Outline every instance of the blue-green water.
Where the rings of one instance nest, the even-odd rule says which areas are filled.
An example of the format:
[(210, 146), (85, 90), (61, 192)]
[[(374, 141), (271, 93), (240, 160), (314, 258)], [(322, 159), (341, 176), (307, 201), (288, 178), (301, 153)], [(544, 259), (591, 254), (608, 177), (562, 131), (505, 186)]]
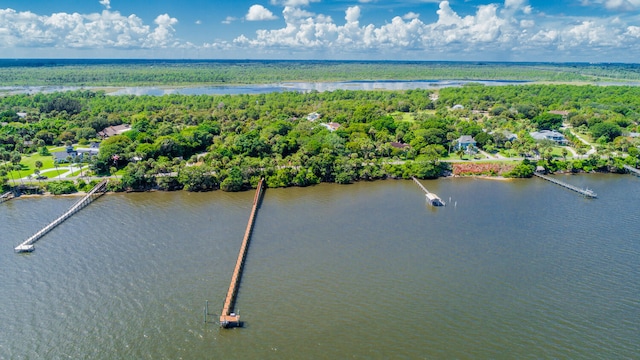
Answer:
[(573, 184), (594, 189), (600, 197), (592, 201), (542, 180), (498, 181), (475, 179), (445, 179), (423, 183), (450, 204), (444, 208), (427, 207), (422, 191), (410, 181), (385, 181), (344, 186), (324, 185), (308, 188), (268, 189), (258, 215), (237, 304), (246, 328), (227, 330), (203, 322), (204, 302), (209, 299), (211, 313), (220, 312), (251, 206), (253, 193), (158, 193), (106, 195), (37, 242), (34, 254), (15, 255), (12, 248), (69, 207), (75, 198), (15, 199), (0, 205), (0, 353), (0, 359), (119, 358), (153, 359), (236, 358), (250, 359), (421, 358), (636, 358), (640, 352), (640, 256), (639, 221), (640, 179), (627, 175), (584, 175), (564, 178)]

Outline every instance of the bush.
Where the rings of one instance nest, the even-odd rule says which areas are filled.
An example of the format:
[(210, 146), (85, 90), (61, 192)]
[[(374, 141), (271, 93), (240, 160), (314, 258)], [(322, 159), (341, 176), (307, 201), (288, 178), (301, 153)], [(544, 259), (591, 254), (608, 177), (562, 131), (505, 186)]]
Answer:
[(75, 185), (72, 181), (66, 180), (58, 181), (49, 182), (46, 187), (48, 191), (54, 195), (69, 194), (74, 193), (78, 191)]
[(535, 166), (526, 160), (521, 163), (517, 165), (509, 172), (504, 174), (505, 177), (516, 178), (528, 178), (532, 177), (535, 170)]

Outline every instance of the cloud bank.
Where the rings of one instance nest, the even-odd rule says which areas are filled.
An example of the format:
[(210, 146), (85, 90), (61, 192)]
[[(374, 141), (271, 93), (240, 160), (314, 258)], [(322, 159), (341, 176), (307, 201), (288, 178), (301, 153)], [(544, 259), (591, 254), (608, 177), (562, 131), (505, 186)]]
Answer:
[[(43, 47), (66, 48), (160, 48), (177, 45), (172, 41), (175, 31), (174, 26), (179, 21), (166, 14), (158, 15), (154, 22), (155, 26), (146, 25), (140, 18), (134, 15), (124, 16), (117, 11), (113, 12), (105, 10), (101, 13), (82, 14), (76, 13), (56, 13), (49, 15), (38, 15), (29, 11), (23, 12), (18, 12), (12, 9), (0, 9), (0, 43), (5, 47)], [(100, 3), (109, 8), (109, 0), (104, 0)]]
[[(344, 23), (340, 24), (325, 16), (313, 14), (292, 6), (286, 6), (282, 12), (285, 26), (279, 29), (259, 30), (252, 36), (245, 34), (236, 37), (231, 44), (214, 44), (220, 47), (250, 48), (259, 51), (275, 50), (324, 52), (336, 56), (358, 57), (358, 54), (373, 54), (381, 58), (393, 58), (401, 54), (405, 58), (456, 59), (501, 59), (558, 61), (562, 59), (596, 59), (600, 61), (624, 61), (615, 53), (624, 53), (627, 59), (636, 59), (640, 52), (639, 27), (615, 15), (603, 17), (556, 17), (538, 12), (524, 0), (506, 0), (503, 5), (494, 3), (478, 6), (474, 14), (461, 16), (453, 9), (448, 1), (440, 1), (435, 22), (427, 23), (420, 20), (420, 15), (412, 12), (394, 17), (384, 25), (361, 24), (361, 5), (349, 7), (345, 10)], [(621, 9), (640, 6), (640, 0), (608, 0), (599, 5)]]
[(178, 19), (166, 14), (159, 14), (152, 23), (146, 23), (135, 14), (126, 16), (111, 10), (111, 0), (99, 0), (104, 9), (101, 13), (59, 13), (41, 15), (28, 11), (19, 12), (12, 9), (0, 9), (0, 49), (92, 49), (145, 50), (178, 48), (195, 50), (199, 56), (213, 57), (370, 59), (562, 61), (589, 61), (636, 62), (640, 55), (640, 0), (583, 0), (579, 5), (600, 9), (596, 15), (580, 16), (546, 14), (531, 6), (527, 0), (506, 0), (502, 3), (490, 3), (477, 6), (471, 13), (460, 15), (447, 0), (439, 2), (432, 21), (423, 22), (424, 8), (421, 14), (412, 11), (390, 18), (379, 25), (362, 18), (369, 6), (375, 6), (380, 1), (362, 0), (344, 9), (344, 16), (335, 20), (330, 16), (310, 11), (317, 0), (270, 0), (271, 6), (282, 6), (281, 17), (259, 4), (252, 5), (242, 18), (228, 16), (220, 23), (232, 27), (237, 22), (250, 22), (260, 28), (248, 34), (242, 30), (228, 38), (219, 39), (221, 31), (212, 31), (210, 38), (218, 40), (196, 45), (177, 36)]

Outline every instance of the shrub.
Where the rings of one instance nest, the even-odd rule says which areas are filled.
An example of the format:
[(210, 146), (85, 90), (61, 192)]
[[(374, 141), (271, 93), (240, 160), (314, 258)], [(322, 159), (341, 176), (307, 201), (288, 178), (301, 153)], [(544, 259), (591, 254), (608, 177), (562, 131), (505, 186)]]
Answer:
[(69, 194), (74, 193), (78, 191), (75, 185), (72, 181), (66, 180), (58, 181), (49, 182), (46, 187), (48, 191), (54, 195)]

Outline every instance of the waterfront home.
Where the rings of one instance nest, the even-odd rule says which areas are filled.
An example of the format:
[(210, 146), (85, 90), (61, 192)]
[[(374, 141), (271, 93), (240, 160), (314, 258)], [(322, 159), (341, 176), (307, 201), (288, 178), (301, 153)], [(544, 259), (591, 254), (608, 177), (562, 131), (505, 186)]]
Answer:
[(563, 110), (551, 110), (553, 111), (548, 111), (548, 113), (556, 115), (560, 115), (564, 117), (562, 118), (566, 118), (569, 114), (569, 111)]
[(489, 132), (489, 135), (495, 136), (497, 134), (501, 134), (503, 137), (504, 135), (504, 141), (511, 141), (511, 142), (517, 139), (518, 137), (517, 135), (507, 130), (496, 130), (498, 131), (493, 131)]
[(402, 150), (408, 149), (410, 146), (411, 145), (399, 142), (391, 142), (390, 144), (393, 148), (397, 149)]
[(330, 131), (334, 131), (338, 129), (341, 125), (338, 123), (332, 122), (328, 122), (330, 123), (321, 123), (320, 125), (325, 127)]
[(128, 124), (124, 124), (120, 125), (112, 126), (106, 128), (99, 132), (98, 131), (98, 136), (99, 136), (103, 139), (116, 135), (119, 135), (130, 130), (131, 130), (131, 126)]
[(472, 149), (476, 147), (476, 142), (472, 136), (468, 135), (462, 135), (461, 137), (456, 140), (456, 144), (455, 149), (458, 150), (464, 150), (466, 151), (470, 145)]
[(315, 112), (308, 114), (306, 118), (309, 121), (313, 121), (311, 122), (318, 120), (320, 118), (320, 114), (316, 112)]
[(72, 152), (66, 151), (62, 151), (58, 152), (51, 153), (54, 158), (54, 163), (65, 163), (69, 162), (69, 158), (70, 156), (72, 160), (73, 159), (79, 154), (75, 151), (70, 151)]
[(554, 130), (542, 130), (538, 132), (531, 132), (530, 134), (532, 138), (538, 141), (549, 140), (554, 142), (560, 145), (565, 145), (569, 142), (565, 139), (564, 135)]
[(99, 151), (99, 149), (94, 147), (89, 147), (91, 148), (78, 148), (76, 149), (76, 153), (80, 156), (84, 157), (89, 156), (94, 156), (98, 155)]

